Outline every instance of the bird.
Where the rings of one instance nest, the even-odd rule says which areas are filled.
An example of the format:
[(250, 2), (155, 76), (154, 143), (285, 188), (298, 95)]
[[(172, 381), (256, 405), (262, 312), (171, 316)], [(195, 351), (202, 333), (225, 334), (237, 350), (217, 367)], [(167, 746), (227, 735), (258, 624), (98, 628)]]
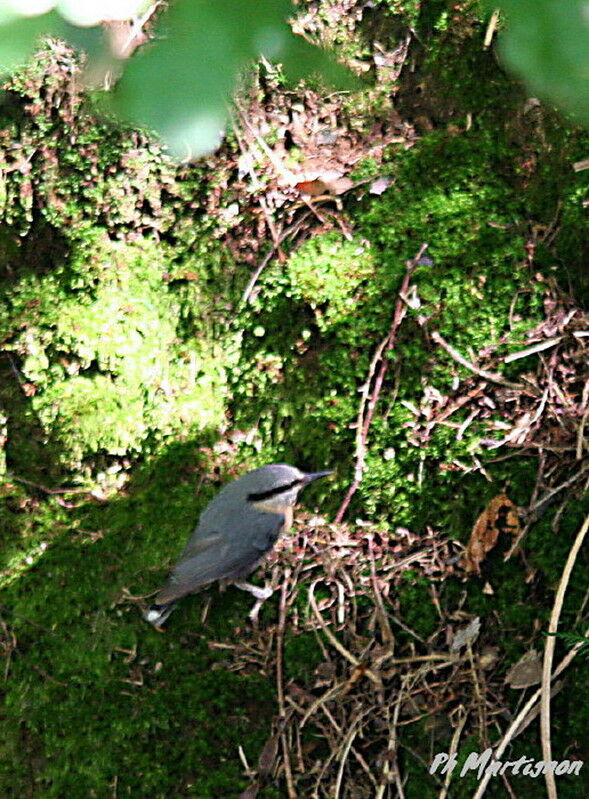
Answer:
[(270, 587), (261, 588), (245, 581), (245, 577), (254, 570), (274, 546), (280, 535), (291, 527), (293, 519), (293, 508), (302, 489), (314, 480), (332, 474), (332, 470), (306, 473), (293, 466), (281, 463), (273, 463), (255, 469), (224, 486), (204, 510), (167, 582), (158, 592), (154, 602), (144, 614), (144, 619), (158, 629), (166, 621), (180, 598), (214, 582), (229, 583), (252, 594), (257, 600), (249, 616), (256, 622), (260, 606), (273, 592)]

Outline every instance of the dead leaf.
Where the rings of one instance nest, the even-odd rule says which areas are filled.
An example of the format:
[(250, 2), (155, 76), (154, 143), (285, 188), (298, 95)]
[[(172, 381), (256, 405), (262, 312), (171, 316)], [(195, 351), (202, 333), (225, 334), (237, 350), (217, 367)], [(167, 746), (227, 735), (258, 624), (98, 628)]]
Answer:
[(312, 196), (319, 196), (330, 193), (326, 183), (320, 179), (310, 181), (302, 181), (295, 184), (295, 188), (302, 193)]
[(259, 790), (259, 786), (257, 782), (254, 782), (243, 792), (239, 795), (238, 799), (255, 799), (258, 795)]
[(495, 665), (498, 659), (499, 655), (499, 648), (492, 646), (485, 646), (482, 651), (479, 658), (479, 665), (485, 670), (490, 668)]
[(540, 683), (542, 676), (542, 657), (540, 653), (533, 649), (521, 656), (519, 661), (510, 668), (505, 678), (505, 683), (512, 688), (517, 689), (523, 689)]
[(28, 382), (23, 382), (21, 386), (23, 393), (28, 397), (34, 396), (37, 392), (37, 387), (34, 383)]
[(391, 177), (387, 176), (381, 176), (372, 182), (369, 187), (369, 193), (376, 195), (381, 195), (393, 182)]
[(516, 507), (506, 494), (502, 493), (492, 499), (476, 521), (471, 534), (470, 539), (461, 559), (461, 564), (466, 572), (480, 574), (480, 565), (490, 550), (495, 546), (499, 534), (503, 532), (516, 536), (520, 530), (519, 521)]
[[(541, 705), (542, 704), (538, 703), (535, 706), (521, 722), (513, 734), (514, 737), (520, 735), (532, 721), (534, 721), (540, 713)], [(558, 694), (562, 689), (565, 683), (565, 680), (559, 680), (553, 684), (550, 690), (550, 697), (552, 698)]]
[(462, 628), (456, 632), (450, 646), (450, 651), (453, 652), (459, 651), (462, 647), (472, 645), (477, 638), (480, 631), (480, 617), (475, 617), (466, 627)]
[(334, 196), (347, 192), (353, 185), (353, 181), (345, 176), (340, 176), (327, 174), (312, 180), (301, 181), (295, 184), (295, 188), (302, 193), (312, 196), (334, 195)]
[(279, 739), (279, 734), (274, 734), (266, 741), (258, 760), (258, 771), (261, 776), (268, 776), (272, 772), (278, 751)]

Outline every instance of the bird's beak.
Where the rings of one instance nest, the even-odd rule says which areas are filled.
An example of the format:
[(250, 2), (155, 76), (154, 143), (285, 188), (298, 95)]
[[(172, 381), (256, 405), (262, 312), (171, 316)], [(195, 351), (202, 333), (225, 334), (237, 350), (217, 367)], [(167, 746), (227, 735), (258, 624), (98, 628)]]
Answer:
[(314, 473), (308, 473), (304, 475), (303, 480), (305, 484), (307, 484), (317, 479), (334, 473), (331, 469), (327, 471), (322, 471)]

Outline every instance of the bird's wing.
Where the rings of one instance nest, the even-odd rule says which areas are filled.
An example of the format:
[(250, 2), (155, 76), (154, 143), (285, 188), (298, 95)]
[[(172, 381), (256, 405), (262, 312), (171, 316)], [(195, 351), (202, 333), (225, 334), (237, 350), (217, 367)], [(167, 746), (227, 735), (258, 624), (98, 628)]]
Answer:
[(168, 582), (159, 593), (155, 601), (159, 604), (171, 601), (191, 592), (204, 585), (220, 579), (236, 579), (248, 573), (273, 546), (284, 524), (285, 518), (282, 514), (260, 512), (249, 508), (238, 520), (233, 530), (224, 532), (196, 530), (186, 547), (180, 560), (175, 566)]

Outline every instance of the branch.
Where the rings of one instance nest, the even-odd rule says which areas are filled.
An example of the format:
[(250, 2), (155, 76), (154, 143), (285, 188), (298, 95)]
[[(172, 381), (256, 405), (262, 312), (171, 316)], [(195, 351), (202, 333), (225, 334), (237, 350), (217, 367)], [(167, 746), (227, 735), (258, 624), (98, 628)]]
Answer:
[[(399, 291), (392, 322), (387, 336), (378, 346), (369, 368), (367, 379), (361, 390), (362, 394), (356, 424), (356, 448), (354, 478), (335, 517), (335, 523), (340, 523), (343, 518), (352, 498), (360, 484), (364, 473), (368, 434), (387, 370), (389, 363), (389, 359), (383, 356), (395, 347), (398, 331), (406, 313), (406, 305), (404, 299), (407, 295), (411, 277), (429, 244), (423, 243), (414, 258), (406, 262), (406, 272), (401, 287)], [(371, 385), (378, 366), (378, 372), (371, 391)]]

